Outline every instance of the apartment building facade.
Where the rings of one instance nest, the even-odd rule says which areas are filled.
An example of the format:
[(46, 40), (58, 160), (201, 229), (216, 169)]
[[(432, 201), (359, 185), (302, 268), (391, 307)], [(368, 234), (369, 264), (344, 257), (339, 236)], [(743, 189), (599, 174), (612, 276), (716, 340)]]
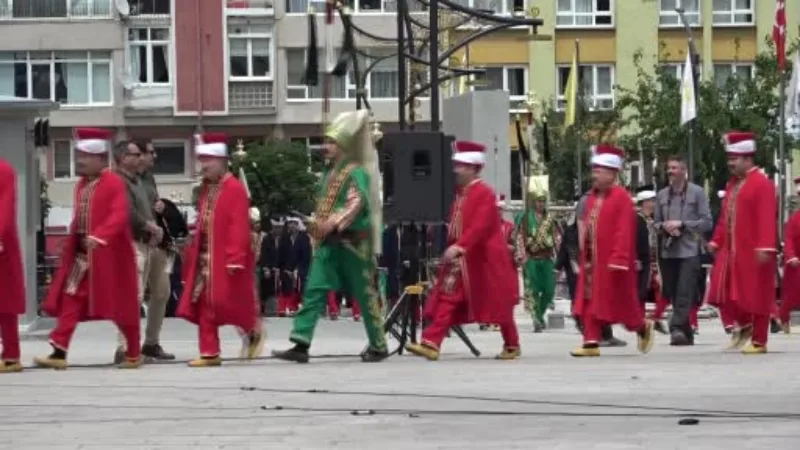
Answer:
[[(189, 201), (196, 167), (192, 155), (192, 135), (199, 129), (229, 132), (233, 142), (268, 139), (297, 140), (313, 144), (320, 140), (323, 114), (321, 88), (307, 88), (302, 81), (308, 30), (306, 13), (310, 5), (323, 12), (324, 2), (307, 0), (149, 0), (0, 0), (0, 96), (49, 99), (58, 102), (61, 108), (50, 116), (51, 144), (44, 157), (50, 196), (55, 205), (70, 206), (75, 180), (72, 128), (80, 125), (116, 129), (118, 138), (153, 138), (158, 156), (157, 174), (162, 196)], [(385, 129), (391, 129), (397, 122), (397, 62), (387, 58), (365, 80), (371, 107)], [(390, 1), (357, 0), (353, 7), (360, 28), (394, 41), (394, 15)], [(352, 75), (334, 82), (331, 91), (330, 114), (355, 108), (355, 82)], [(393, 43), (378, 49), (359, 43), (373, 55), (392, 50)], [(427, 100), (418, 107), (420, 123), (427, 121)], [(319, 42), (323, 43), (324, 27), (322, 14), (318, 14)], [(339, 23), (332, 30), (337, 44), (341, 39), (342, 29)]]

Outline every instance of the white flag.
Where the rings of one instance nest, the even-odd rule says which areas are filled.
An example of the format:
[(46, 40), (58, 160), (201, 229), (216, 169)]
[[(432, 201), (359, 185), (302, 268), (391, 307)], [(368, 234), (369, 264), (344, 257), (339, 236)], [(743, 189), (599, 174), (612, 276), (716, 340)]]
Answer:
[(680, 123), (683, 125), (696, 118), (697, 114), (697, 110), (695, 98), (695, 92), (693, 76), (693, 69), (691, 59), (690, 51), (687, 51), (686, 61), (683, 70), (681, 85), (681, 114)]
[(800, 114), (800, 51), (794, 53), (795, 54), (792, 66), (792, 75), (791, 80), (787, 88), (786, 97), (785, 112), (786, 118), (791, 118)]

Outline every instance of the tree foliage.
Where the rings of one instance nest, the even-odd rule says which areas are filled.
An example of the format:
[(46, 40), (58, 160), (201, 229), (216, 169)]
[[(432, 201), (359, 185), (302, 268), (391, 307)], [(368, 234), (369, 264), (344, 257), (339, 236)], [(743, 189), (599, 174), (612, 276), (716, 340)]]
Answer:
[[(712, 76), (698, 82), (697, 119), (693, 120), (694, 155), (695, 181), (702, 183), (708, 182), (713, 191), (723, 188), (729, 177), (722, 136), (730, 130), (752, 131), (758, 134), (756, 163), (772, 175), (777, 169), (774, 158), (778, 150), (779, 135), (782, 129), (779, 119), (779, 77), (775, 52), (771, 39), (767, 38), (768, 48), (757, 55), (754, 62), (755, 73), (752, 78), (733, 76), (720, 86)], [(617, 86), (617, 100), (614, 113), (622, 133), (617, 142), (624, 148), (640, 150), (645, 159), (662, 163), (672, 154), (688, 155), (690, 125), (680, 126), (681, 82), (676, 76), (674, 68), (665, 65), (665, 60), (670, 59), (662, 44), (656, 67), (643, 67), (641, 52), (633, 56), (637, 70), (637, 82), (629, 88)], [(791, 148), (791, 139), (786, 135), (786, 149)], [(791, 67), (787, 71), (787, 81), (791, 76)]]
[[(317, 175), (309, 169), (309, 155), (305, 145), (286, 141), (270, 141), (265, 144), (256, 142), (244, 146), (247, 156), (243, 164), (254, 205), (260, 208), (263, 215), (279, 215), (288, 214), (295, 210), (309, 215), (314, 205), (314, 196), (318, 180)], [(239, 162), (233, 158), (233, 168), (237, 175)]]
[[(614, 134), (616, 127), (615, 121), (616, 117), (612, 112), (590, 111), (585, 106), (584, 102), (579, 102), (576, 124), (564, 129), (564, 113), (557, 110), (552, 103), (545, 104), (542, 120), (537, 122), (534, 130), (538, 144), (540, 155), (544, 134), (544, 123), (546, 118), (551, 157), (547, 167), (547, 172), (549, 176), (551, 200), (555, 202), (572, 202), (576, 194), (588, 189), (590, 172), (588, 164), (591, 146), (597, 143), (609, 140)], [(579, 167), (581, 171), (582, 186), (577, 186), (578, 172)], [(580, 165), (577, 163), (580, 155)]]

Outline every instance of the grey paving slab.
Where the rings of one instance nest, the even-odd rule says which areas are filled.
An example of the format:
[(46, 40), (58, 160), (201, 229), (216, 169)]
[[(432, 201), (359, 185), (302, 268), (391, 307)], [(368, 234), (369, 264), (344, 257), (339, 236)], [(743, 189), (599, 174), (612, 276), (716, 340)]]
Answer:
[[(601, 359), (573, 360), (568, 353), (580, 340), (571, 327), (533, 335), (529, 319), (519, 316), (524, 356), (515, 362), (492, 361), (501, 344), (499, 333), (467, 330), (484, 355), (476, 360), (458, 340), (447, 341), (442, 360), (433, 363), (407, 356), (394, 357), (382, 364), (365, 365), (355, 357), (319, 358), (303, 366), (268, 359), (251, 362), (231, 362), (220, 368), (190, 369), (183, 364), (149, 365), (137, 371), (122, 371), (107, 367), (73, 367), (63, 372), (35, 370), (0, 377), (0, 449), (339, 449), (568, 449), (627, 450), (796, 448), (800, 432), (800, 336), (773, 335), (769, 355), (750, 357), (721, 351), (727, 339), (716, 320), (702, 321), (698, 344), (692, 348), (670, 348), (663, 338), (649, 356), (637, 355), (634, 347), (605, 350)], [(70, 358), (72, 364), (102, 364), (110, 362), (116, 335), (109, 323), (82, 324), (76, 335)], [(364, 345), (363, 325), (346, 320), (320, 323), (313, 354), (356, 355)], [(162, 344), (184, 361), (196, 355), (195, 327), (179, 320), (167, 320)], [(286, 347), (290, 324), (287, 319), (268, 319), (270, 349)], [(49, 350), (45, 340), (27, 340), (22, 344), (26, 361)], [(235, 356), (239, 343), (235, 330), (224, 329), (224, 353)], [(692, 413), (700, 415), (698, 425), (681, 426), (677, 422)], [(620, 330), (618, 335), (634, 343), (634, 337)]]

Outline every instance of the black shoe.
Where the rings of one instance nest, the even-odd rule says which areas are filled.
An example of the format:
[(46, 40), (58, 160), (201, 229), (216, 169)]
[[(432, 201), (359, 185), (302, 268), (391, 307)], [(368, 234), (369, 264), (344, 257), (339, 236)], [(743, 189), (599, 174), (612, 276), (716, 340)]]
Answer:
[(158, 344), (148, 344), (142, 346), (141, 353), (145, 358), (160, 361), (168, 361), (175, 360), (175, 355), (165, 352), (162, 347)]
[(770, 333), (772, 334), (776, 334), (781, 332), (782, 330), (781, 322), (776, 319), (770, 319)]
[(119, 346), (115, 351), (114, 355), (113, 362), (116, 365), (120, 364), (125, 361), (125, 350), (123, 347)]
[(686, 335), (682, 332), (677, 330), (670, 333), (670, 346), (689, 346), (693, 345), (693, 340)]
[(663, 321), (657, 320), (658, 321), (654, 321), (654, 329), (661, 334), (665, 334), (663, 335), (669, 334), (668, 328), (664, 325)]
[(388, 351), (384, 350), (381, 351), (372, 349), (370, 348), (361, 354), (361, 358), (362, 362), (369, 363), (374, 363), (383, 361), (389, 357)]
[(534, 328), (533, 332), (536, 333), (541, 333), (545, 330), (546, 326), (545, 325), (542, 321), (536, 320), (534, 322)]
[(282, 360), (300, 363), (308, 363), (309, 361), (308, 347), (301, 346), (296, 344), (293, 348), (283, 351), (273, 351), (272, 354), (274, 357)]
[(599, 343), (599, 347), (625, 347), (627, 346), (627, 342), (612, 336), (608, 339), (603, 340)]

